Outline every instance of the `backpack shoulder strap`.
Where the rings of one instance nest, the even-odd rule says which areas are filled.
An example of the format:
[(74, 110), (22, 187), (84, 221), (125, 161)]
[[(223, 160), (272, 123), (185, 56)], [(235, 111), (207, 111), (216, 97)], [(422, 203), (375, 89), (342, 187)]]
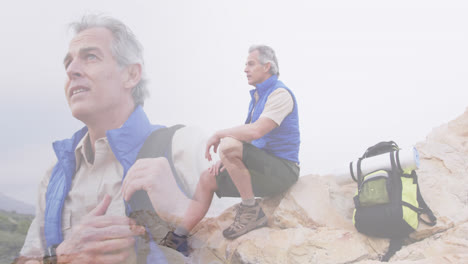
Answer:
[(167, 154), (172, 154), (172, 138), (176, 131), (185, 126), (180, 124), (169, 127), (161, 128), (156, 130), (149, 135), (145, 141), (138, 154), (137, 159), (148, 158), (165, 157), (172, 160), (171, 156), (167, 157)]
[[(420, 187), (418, 183), (418, 178), (416, 173), (413, 169), (411, 176), (412, 174), (413, 178), (417, 185), (417, 198), (421, 212), (419, 215), (419, 220), (420, 220), (424, 223), (429, 226), (435, 226), (437, 223), (437, 219), (434, 214), (433, 212), (426, 203), (422, 196), (421, 192), (420, 191)], [(428, 219), (428, 221), (427, 221), (420, 216), (422, 215), (427, 215)]]
[[(158, 252), (153, 240), (154, 236), (151, 227), (162, 221), (157, 214), (146, 191), (142, 190), (137, 190), (132, 196), (128, 202), (129, 208), (126, 205), (126, 210), (131, 209), (131, 212), (127, 211), (127, 215), (135, 220), (138, 225), (146, 226), (147, 234), (143, 237), (137, 237), (136, 246), (134, 247), (138, 249), (137, 262), (139, 264), (153, 263), (155, 258), (161, 258), (157, 256), (162, 252)], [(173, 136), (177, 130), (183, 127), (183, 125), (174, 125), (176, 126), (162, 128), (155, 130), (147, 137), (137, 156), (137, 159), (148, 158), (166, 157), (168, 159), (171, 169), (176, 180), (178, 179), (172, 160), (172, 140)]]
[(388, 262), (391, 257), (398, 251), (402, 248), (403, 242), (403, 238), (391, 238), (390, 241), (389, 247), (387, 253), (383, 256), (380, 258), (381, 262)]
[[(169, 127), (163, 128), (158, 129), (150, 134), (145, 141), (138, 154), (136, 159), (149, 158), (166, 157), (168, 160), (172, 171), (178, 185), (180, 186), (178, 178), (176, 175), (176, 171), (172, 161), (172, 140), (173, 136), (178, 129), (184, 127), (184, 125), (177, 125)], [(128, 203), (132, 211), (147, 210), (153, 212), (155, 212), (148, 195), (144, 190), (137, 190), (132, 196)]]

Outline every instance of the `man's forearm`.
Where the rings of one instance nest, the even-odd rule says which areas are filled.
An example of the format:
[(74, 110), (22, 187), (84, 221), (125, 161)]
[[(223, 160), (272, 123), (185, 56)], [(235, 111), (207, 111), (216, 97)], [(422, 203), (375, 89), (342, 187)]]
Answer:
[(216, 136), (220, 139), (227, 137), (231, 137), (243, 142), (250, 142), (259, 138), (263, 136), (264, 135), (260, 135), (253, 124), (244, 124), (246, 125), (242, 125), (226, 129), (220, 130), (215, 133)]
[(256, 121), (254, 123), (241, 125), (227, 129), (221, 130), (214, 134), (220, 139), (226, 137), (231, 137), (244, 142), (250, 142), (254, 140), (258, 139), (262, 137), (271, 131), (278, 126), (274, 121), (269, 118), (265, 117), (261, 117)]

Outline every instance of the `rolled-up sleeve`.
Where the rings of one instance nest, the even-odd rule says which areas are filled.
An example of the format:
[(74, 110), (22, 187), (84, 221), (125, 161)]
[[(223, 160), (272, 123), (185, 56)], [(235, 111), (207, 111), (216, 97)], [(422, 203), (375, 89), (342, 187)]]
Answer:
[(265, 104), (264, 109), (260, 117), (266, 117), (272, 120), (279, 126), (280, 126), (285, 117), (292, 112), (294, 106), (294, 102), (290, 93), (286, 89), (282, 88), (278, 88), (268, 96), (267, 100)]

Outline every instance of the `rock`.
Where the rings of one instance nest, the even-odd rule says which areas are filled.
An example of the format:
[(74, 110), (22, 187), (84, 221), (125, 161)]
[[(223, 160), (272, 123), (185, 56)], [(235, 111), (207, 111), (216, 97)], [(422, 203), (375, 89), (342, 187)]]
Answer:
[(298, 183), (291, 187), (274, 212), (273, 217), (274, 221), (272, 226), (280, 228), (290, 228), (303, 227), (314, 228), (327, 226), (333, 228), (354, 229), (353, 225), (344, 217), (348, 214), (339, 214), (340, 207), (338, 202), (331, 197), (330, 189), (337, 188), (331, 179), (327, 179), (316, 176), (311, 175), (298, 178)]
[(166, 258), (167, 262), (173, 264), (181, 264), (190, 263), (190, 260), (177, 251), (170, 248), (165, 247), (163, 246), (158, 247), (160, 248)]
[[(280, 230), (269, 228), (265, 228), (258, 231), (256, 237), (245, 237), (243, 242), (233, 249), (231, 263), (311, 263), (343, 263), (372, 257), (369, 249), (363, 241), (363, 237), (355, 232), (349, 232), (344, 230), (323, 228), (313, 229), (299, 227), (301, 228), (291, 228)], [(343, 248), (346, 248), (347, 254), (339, 254)]]
[(422, 263), (468, 263), (468, 222), (464, 222), (454, 227), (443, 233), (436, 234), (422, 241), (403, 247), (392, 259), (392, 261), (407, 261), (401, 263), (412, 263), (415, 261)]
[[(250, 232), (234, 240), (226, 240), (222, 235), (222, 230), (232, 222), (235, 214), (235, 206), (231, 207), (215, 218), (205, 218), (193, 231), (189, 242), (194, 250), (187, 263), (357, 263), (370, 264), (379, 263), (379, 257), (387, 252), (389, 240), (367, 237), (357, 232), (352, 223), (352, 217), (354, 206), (352, 198), (356, 190), (356, 184), (337, 185), (333, 176), (306, 175), (301, 177), (297, 183), (282, 195), (262, 200), (262, 206), (269, 219), (268, 226)], [(468, 263), (468, 111), (456, 119), (433, 130), (424, 141), (416, 145), (421, 157), (421, 165), (417, 172), (423, 197), (438, 218), (437, 225), (430, 227), (420, 223), (418, 230), (412, 233), (401, 250), (394, 255), (389, 262), (403, 264)]]

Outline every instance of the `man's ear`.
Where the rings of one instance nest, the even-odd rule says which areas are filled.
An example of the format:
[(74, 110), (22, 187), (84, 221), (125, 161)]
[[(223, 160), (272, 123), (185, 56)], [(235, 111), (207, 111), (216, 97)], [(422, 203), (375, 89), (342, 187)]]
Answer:
[(267, 63), (266, 63), (262, 66), (264, 66), (264, 72), (267, 73), (269, 72), (271, 67), (271, 63), (269, 62)]
[(125, 82), (125, 87), (131, 89), (135, 87), (139, 82), (141, 80), (142, 74), (142, 68), (141, 64), (130, 64), (132, 65), (128, 65), (126, 70), (127, 72), (127, 76)]

